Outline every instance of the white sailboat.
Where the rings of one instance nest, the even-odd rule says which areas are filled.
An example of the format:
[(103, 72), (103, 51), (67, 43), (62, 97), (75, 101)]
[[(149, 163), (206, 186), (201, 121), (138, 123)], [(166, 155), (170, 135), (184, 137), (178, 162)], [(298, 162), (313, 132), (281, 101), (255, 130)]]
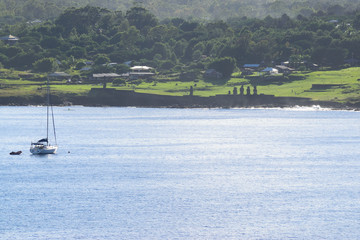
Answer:
[[(46, 138), (41, 139), (36, 142), (32, 142), (30, 148), (30, 152), (33, 154), (55, 154), (58, 148), (56, 138), (55, 124), (53, 110), (52, 106), (50, 103), (50, 95), (49, 76), (47, 79), (47, 125), (46, 129), (47, 133), (46, 134)], [(49, 114), (50, 114), (49, 110), (51, 110), (51, 115), (53, 131), (54, 135), (55, 145), (53, 145), (49, 144)]]

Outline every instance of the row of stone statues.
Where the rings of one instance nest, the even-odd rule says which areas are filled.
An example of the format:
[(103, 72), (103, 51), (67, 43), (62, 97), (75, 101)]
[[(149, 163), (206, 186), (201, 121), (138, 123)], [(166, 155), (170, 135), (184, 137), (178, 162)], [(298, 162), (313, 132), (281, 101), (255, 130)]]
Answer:
[[(244, 94), (244, 86), (242, 85), (239, 89), (239, 95), (243, 96)], [(246, 95), (251, 95), (251, 92), (250, 87), (249, 85), (246, 89)], [(233, 95), (238, 95), (238, 91), (236, 87), (234, 87), (233, 91)], [(255, 85), (253, 88), (253, 95), (257, 95), (257, 89)], [(231, 95), (231, 91), (229, 91), (229, 95)]]
[[(244, 94), (244, 86), (242, 85), (239, 89), (239, 95), (243, 96)], [(246, 95), (251, 95), (251, 93), (250, 86), (248, 86), (246, 90)], [(233, 95), (238, 95), (238, 90), (235, 86), (233, 90)], [(257, 89), (255, 85), (253, 88), (253, 95), (257, 95)], [(190, 94), (188, 95), (193, 96), (193, 92), (194, 90), (192, 85), (190, 88)], [(231, 91), (229, 91), (228, 94), (231, 95)]]

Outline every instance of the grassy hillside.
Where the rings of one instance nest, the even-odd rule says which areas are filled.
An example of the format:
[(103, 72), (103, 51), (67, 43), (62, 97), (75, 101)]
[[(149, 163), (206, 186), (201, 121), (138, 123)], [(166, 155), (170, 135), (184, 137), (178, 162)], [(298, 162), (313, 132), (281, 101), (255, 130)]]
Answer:
[[(360, 100), (360, 82), (357, 80), (360, 76), (360, 68), (349, 68), (345, 69), (336, 71), (321, 71), (309, 73), (297, 74), (304, 76), (306, 80), (295, 81), (287, 83), (280, 85), (275, 85), (271, 84), (266, 86), (259, 87), (259, 91), (265, 94), (274, 94), (277, 96), (287, 96), (306, 97), (311, 98), (314, 100), (319, 100), (341, 102), (351, 101), (355, 99)], [(311, 90), (313, 84), (339, 84), (344, 86), (330, 88), (325, 90)]]
[[(155, 80), (151, 82), (144, 81), (133, 85), (130, 81), (126, 86), (114, 86), (108, 83), (108, 87), (125, 90), (134, 90), (138, 92), (156, 94), (181, 96), (189, 94), (190, 85), (194, 87), (194, 95), (201, 96), (213, 96), (219, 94), (226, 94), (236, 86), (239, 90), (240, 85), (248, 86), (257, 85), (258, 93), (278, 96), (303, 97), (310, 98), (314, 100), (341, 102), (360, 102), (360, 81), (358, 81), (360, 74), (360, 67), (354, 67), (341, 70), (306, 72), (299, 72), (292, 75), (294, 79), (303, 79), (301, 80), (288, 80), (276, 81), (276, 77), (283, 79), (282, 76), (276, 76), (271, 78), (265, 77), (254, 80), (236, 77), (240, 74), (233, 74), (233, 78), (223, 84), (218, 84), (205, 81), (202, 78), (192, 82), (168, 81), (161, 81)], [(19, 79), (0, 79), (0, 97), (16, 96), (45, 95), (44, 81), (30, 81)], [(52, 82), (52, 93), (56, 95), (70, 94), (79, 95), (86, 95), (91, 88), (102, 87), (101, 85), (88, 83), (69, 85), (64, 80), (59, 82)], [(326, 84), (341, 85), (319, 90), (311, 88), (313, 84)]]

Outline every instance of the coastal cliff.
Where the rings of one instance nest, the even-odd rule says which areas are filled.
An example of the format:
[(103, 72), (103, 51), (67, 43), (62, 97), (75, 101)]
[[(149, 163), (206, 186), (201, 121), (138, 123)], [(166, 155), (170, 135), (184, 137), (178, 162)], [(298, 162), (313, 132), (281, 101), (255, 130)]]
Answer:
[(277, 107), (311, 106), (316, 105), (323, 107), (337, 109), (359, 109), (359, 106), (342, 104), (341, 103), (321, 101), (313, 101), (309, 98), (291, 97), (276, 97), (272, 95), (230, 94), (205, 97), (195, 96), (189, 95), (179, 96), (159, 95), (155, 94), (139, 93), (134, 91), (124, 90), (118, 90), (111, 88), (93, 88), (86, 97), (75, 99), (73, 103), (88, 106), (115, 106), (150, 107), (160, 107), (183, 108), (239, 108), (262, 107), (266, 108)]
[[(239, 95), (230, 94), (207, 97), (193, 96), (189, 95), (181, 96), (175, 96), (140, 93), (128, 90), (118, 90), (111, 88), (93, 88), (86, 96), (62, 95), (53, 95), (51, 100), (54, 105), (73, 105), (96, 106), (147, 107), (191, 108), (238, 108), (261, 107), (267, 108), (276, 107), (310, 106), (317, 105), (328, 108), (339, 109), (360, 109), (360, 104), (343, 104), (335, 102), (317, 101), (313, 101), (309, 98), (289, 97), (276, 97), (272, 95), (266, 95), (262, 94), (258, 95)], [(0, 105), (41, 105), (45, 103), (45, 98), (41, 96), (35, 95), (24, 97), (0, 97)]]
[(134, 92), (135, 91), (118, 90), (110, 88), (92, 88), (86, 100), (88, 104), (95, 104), (115, 106), (155, 107), (169, 107), (190, 108), (199, 107), (214, 108), (249, 107), (283, 106), (304, 105), (311, 105), (310, 99), (304, 98), (299, 98), (283, 97), (279, 98), (272, 95), (235, 95), (231, 94), (223, 95), (218, 95), (209, 97), (191, 96), (192, 95), (179, 96), (159, 95)]

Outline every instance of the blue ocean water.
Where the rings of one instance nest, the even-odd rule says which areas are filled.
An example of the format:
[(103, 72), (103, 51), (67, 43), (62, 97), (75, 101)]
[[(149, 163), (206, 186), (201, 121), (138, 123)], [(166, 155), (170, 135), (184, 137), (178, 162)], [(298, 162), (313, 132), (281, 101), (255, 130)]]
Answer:
[[(342, 111), (328, 111), (310, 108), (286, 109), (166, 109), (138, 108), (98, 108), (74, 106), (54, 108), (59, 148), (57, 155), (35, 156), (29, 153), (30, 142), (45, 137), (45, 107), (0, 107), (0, 239), (360, 239), (360, 112)], [(23, 150), (21, 156), (10, 156), (9, 152)]]

